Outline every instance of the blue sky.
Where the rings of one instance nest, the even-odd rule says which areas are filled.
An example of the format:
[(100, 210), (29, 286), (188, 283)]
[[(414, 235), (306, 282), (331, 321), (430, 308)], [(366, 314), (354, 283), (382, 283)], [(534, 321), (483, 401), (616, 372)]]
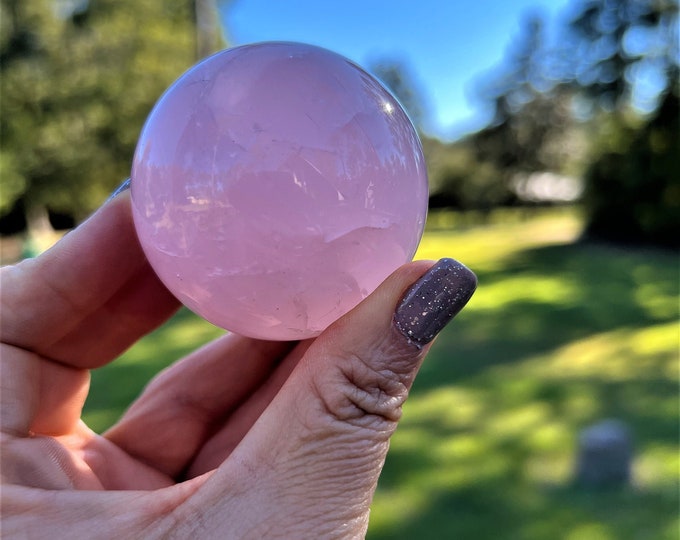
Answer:
[(305, 42), (329, 48), (364, 66), (368, 66), (380, 58), (396, 58), (405, 63), (422, 93), (430, 118), (430, 132), (445, 138), (454, 138), (483, 124), (483, 112), (470, 96), (471, 85), (477, 77), (500, 63), (507, 45), (518, 34), (521, 17), (536, 8), (553, 20), (564, 10), (567, 0), (279, 0), (232, 0), (222, 15), (230, 45), (269, 40), (288, 40)]

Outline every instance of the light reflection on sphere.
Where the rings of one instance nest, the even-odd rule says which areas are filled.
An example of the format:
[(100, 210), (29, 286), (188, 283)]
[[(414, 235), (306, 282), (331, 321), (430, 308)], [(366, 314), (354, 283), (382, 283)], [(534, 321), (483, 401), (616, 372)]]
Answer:
[(237, 333), (263, 339), (294, 340), (315, 336), (372, 292), (392, 271), (413, 257), (424, 228), (428, 195), (426, 168), (418, 135), (400, 105), (372, 76), (341, 56), (317, 47), (292, 43), (262, 43), (224, 50), (193, 67), (172, 85), (156, 104), (141, 133), (132, 168), (132, 198), (134, 219), (140, 242), (153, 268), (169, 290), (189, 308), (216, 325)]

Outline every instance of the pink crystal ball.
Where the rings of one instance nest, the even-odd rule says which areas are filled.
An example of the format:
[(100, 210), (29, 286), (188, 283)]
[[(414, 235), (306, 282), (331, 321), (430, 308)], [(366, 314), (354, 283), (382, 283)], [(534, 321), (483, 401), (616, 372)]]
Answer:
[(186, 306), (217, 326), (251, 337), (274, 340), (297, 340), (315, 336), (372, 292), (390, 273), (413, 257), (424, 228), (428, 195), (426, 168), (419, 138), (403, 109), (386, 89), (359, 66), (332, 52), (310, 45), (275, 42), (230, 48), (211, 56), (182, 75), (157, 102), (141, 133), (132, 166), (131, 189), (135, 227), (149, 262), (168, 289)]

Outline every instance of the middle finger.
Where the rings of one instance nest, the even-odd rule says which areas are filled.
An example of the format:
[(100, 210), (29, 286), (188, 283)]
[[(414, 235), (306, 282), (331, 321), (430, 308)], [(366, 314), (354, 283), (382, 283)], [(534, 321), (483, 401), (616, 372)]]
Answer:
[(220, 424), (265, 381), (283, 356), (294, 346), (295, 342), (278, 342), (262, 341), (229, 334), (210, 343), (163, 371), (153, 380), (116, 425), (103, 435), (131, 455), (172, 477), (178, 476)]

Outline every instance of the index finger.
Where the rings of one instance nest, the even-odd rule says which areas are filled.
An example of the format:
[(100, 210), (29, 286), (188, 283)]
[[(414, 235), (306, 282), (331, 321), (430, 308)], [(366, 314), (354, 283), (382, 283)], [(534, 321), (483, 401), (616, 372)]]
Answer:
[(85, 222), (68, 234), (43, 255), (2, 269), (0, 303), (2, 311), (1, 341), (33, 352), (65, 364), (80, 368), (94, 368), (109, 362), (141, 337), (162, 323), (177, 309), (178, 302), (157, 278), (139, 245), (132, 220), (129, 195), (125, 192), (107, 203)]

